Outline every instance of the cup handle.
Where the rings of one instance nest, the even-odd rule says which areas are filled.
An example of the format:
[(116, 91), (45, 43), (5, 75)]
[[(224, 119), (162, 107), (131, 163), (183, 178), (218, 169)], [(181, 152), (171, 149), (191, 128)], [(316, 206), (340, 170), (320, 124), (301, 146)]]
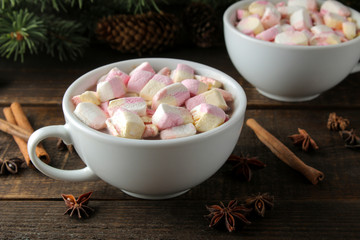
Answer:
[(35, 131), (30, 137), (28, 141), (28, 150), (30, 158), (35, 167), (44, 174), (50, 177), (58, 180), (73, 181), (85, 181), (94, 180), (98, 179), (97, 175), (87, 166), (81, 169), (75, 170), (64, 170), (53, 167), (46, 164), (40, 160), (37, 156), (35, 152), (36, 147), (40, 142), (46, 138), (53, 137), (61, 138), (64, 142), (68, 144), (72, 143), (70, 135), (67, 129), (67, 125), (55, 125), (41, 128)]
[(351, 72), (351, 73), (355, 73), (360, 71), (360, 62), (358, 63), (356, 64), (358, 65), (355, 65)]

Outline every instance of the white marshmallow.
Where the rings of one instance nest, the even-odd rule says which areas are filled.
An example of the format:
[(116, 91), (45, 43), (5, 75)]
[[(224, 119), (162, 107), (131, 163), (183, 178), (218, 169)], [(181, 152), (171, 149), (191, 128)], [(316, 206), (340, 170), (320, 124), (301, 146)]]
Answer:
[(159, 130), (161, 130), (193, 122), (192, 116), (189, 110), (186, 109), (182, 107), (178, 107), (162, 103), (158, 107), (152, 117), (152, 122), (157, 126)]
[(101, 102), (104, 102), (112, 99), (121, 97), (125, 95), (126, 91), (126, 87), (122, 77), (121, 77), (117, 75), (112, 75), (114, 76), (108, 76), (102, 81), (98, 82), (96, 90), (98, 96)]
[(100, 105), (101, 103), (96, 92), (92, 91), (85, 91), (85, 92), (79, 95), (77, 95), (72, 98), (72, 102), (73, 102), (75, 106), (81, 102), (90, 102), (95, 104), (96, 105)]
[(341, 39), (340, 38), (336, 33), (332, 32), (323, 32), (325, 33), (320, 33), (313, 36), (310, 40), (310, 45), (322, 46), (338, 44), (341, 43)]
[(294, 6), (302, 7), (305, 8), (310, 11), (317, 11), (317, 4), (316, 0), (288, 0), (288, 1), (287, 5), (291, 7)]
[(342, 16), (347, 17), (351, 15), (351, 13), (350, 9), (341, 3), (333, 0), (329, 1), (330, 0), (326, 1), (321, 5), (320, 11), (323, 15), (329, 13), (329, 12)]
[(355, 23), (354, 22), (346, 21), (348, 22), (343, 22), (342, 25), (342, 29), (344, 34), (346, 38), (350, 40), (356, 37), (357, 33), (357, 28)]
[(226, 116), (225, 112), (220, 108), (210, 104), (203, 103), (191, 109), (191, 113), (193, 117), (195, 126), (198, 132), (205, 132), (215, 128), (219, 126), (225, 122)]
[(260, 1), (255, 1), (250, 4), (248, 8), (248, 9), (251, 14), (258, 15), (260, 17), (262, 17), (265, 11), (266, 7), (275, 7), (271, 2), (262, 0)]
[(170, 128), (164, 130), (160, 132), (160, 138), (163, 140), (168, 139), (172, 139), (185, 137), (195, 135), (196, 133), (196, 129), (192, 123), (188, 123), (188, 124), (177, 126)]
[(89, 102), (80, 102), (76, 107), (74, 113), (81, 121), (90, 127), (99, 130), (105, 128), (106, 124), (105, 123), (107, 117), (105, 113), (101, 110), (101, 108), (94, 104)]
[(296, 11), (290, 16), (290, 23), (294, 28), (296, 30), (310, 29), (312, 26), (312, 21), (309, 12), (305, 9), (300, 9)]
[(342, 23), (346, 21), (346, 18), (344, 17), (331, 12), (324, 14), (324, 21), (325, 25), (329, 27), (334, 29), (341, 30), (342, 28)]
[(156, 125), (152, 124), (145, 124), (145, 129), (143, 133), (142, 138), (148, 138), (155, 137), (159, 134), (158, 127), (157, 129)]
[(194, 72), (195, 72), (193, 68), (185, 64), (178, 64), (176, 69), (172, 72), (171, 77), (175, 83), (178, 82), (180, 82), (185, 79), (189, 79), (194, 78)]
[(220, 88), (222, 87), (222, 83), (219, 81), (215, 79), (208, 77), (200, 75), (195, 75), (194, 78), (208, 85), (208, 89), (215, 88)]
[(140, 116), (145, 116), (147, 107), (146, 103), (143, 98), (139, 97), (128, 97), (124, 98), (121, 98), (113, 100), (110, 101), (107, 109), (111, 117), (112, 116), (113, 116), (117, 109), (122, 108), (124, 108), (135, 113)]
[(257, 39), (268, 41), (273, 41), (275, 39), (276, 35), (283, 31), (280, 25), (276, 25), (262, 32), (257, 35), (256, 36)]
[(297, 31), (287, 31), (285, 32), (279, 33), (275, 38), (275, 43), (290, 45), (308, 45), (308, 39), (305, 33)]
[(145, 129), (145, 125), (140, 117), (136, 114), (132, 112), (122, 108), (119, 108), (114, 114), (112, 117), (107, 119), (106, 122), (107, 127), (110, 133), (115, 136), (126, 138), (137, 139), (141, 139)]
[(265, 30), (266, 29), (267, 29), (274, 26), (278, 24), (280, 24), (281, 16), (281, 14), (276, 8), (272, 7), (266, 7), (263, 15), (261, 18), (261, 22)]
[(155, 72), (151, 65), (147, 62), (144, 62), (139, 65), (129, 73), (129, 76), (132, 76), (135, 72), (139, 70), (143, 71), (147, 71), (152, 73), (156, 73)]
[(326, 32), (334, 32), (333, 29), (325, 25), (317, 25), (315, 27), (314, 25), (311, 29), (311, 32), (316, 35), (317, 34), (318, 34)]
[(146, 84), (142, 89), (140, 92), (140, 96), (144, 99), (150, 101), (148, 100), (152, 100), (152, 99), (157, 92), (164, 87), (169, 85), (173, 83), (170, 77), (169, 77), (165, 75), (155, 74)]

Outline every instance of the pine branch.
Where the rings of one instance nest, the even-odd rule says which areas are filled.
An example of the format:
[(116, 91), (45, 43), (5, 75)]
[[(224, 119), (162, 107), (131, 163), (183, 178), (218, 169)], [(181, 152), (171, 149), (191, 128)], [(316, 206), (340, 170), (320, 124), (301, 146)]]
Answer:
[(25, 9), (26, 10), (13, 11), (9, 13), (4, 14), (0, 19), (0, 55), (3, 57), (10, 58), (13, 54), (15, 62), (20, 55), (22, 63), (24, 60), (24, 56), (27, 50), (32, 54), (37, 53), (39, 45), (46, 41), (46, 30), (42, 20), (40, 18), (29, 12)]
[(83, 55), (85, 49), (89, 42), (88, 38), (84, 37), (84, 31), (86, 30), (81, 23), (74, 21), (70, 20), (66, 20), (53, 16), (44, 16), (45, 22), (48, 23), (46, 26), (48, 30), (48, 40), (45, 45), (46, 51), (49, 54), (54, 57), (58, 56), (59, 60), (62, 61), (70, 59), (74, 60), (78, 57)]

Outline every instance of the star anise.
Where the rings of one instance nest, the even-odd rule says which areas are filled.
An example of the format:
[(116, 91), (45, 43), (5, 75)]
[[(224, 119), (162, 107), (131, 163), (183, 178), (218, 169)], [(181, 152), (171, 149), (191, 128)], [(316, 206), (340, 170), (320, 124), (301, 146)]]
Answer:
[(302, 150), (306, 152), (310, 150), (311, 149), (315, 150), (319, 149), (318, 145), (316, 143), (304, 129), (302, 129), (298, 128), (298, 130), (299, 134), (294, 134), (288, 137), (292, 140), (292, 141), (294, 145), (300, 145), (302, 146)]
[(206, 207), (210, 213), (210, 214), (206, 215), (206, 217), (211, 218), (210, 222), (209, 227), (213, 227), (218, 224), (221, 220), (225, 221), (225, 225), (228, 231), (231, 232), (235, 230), (235, 225), (236, 219), (240, 220), (243, 223), (248, 224), (252, 223), (245, 216), (253, 210), (242, 205), (238, 205), (238, 201), (236, 200), (231, 200), (225, 208), (225, 206), (222, 201), (221, 203), (220, 201), (220, 205), (216, 205), (206, 206)]
[(232, 169), (234, 173), (242, 178), (247, 181), (250, 181), (252, 176), (252, 170), (260, 169), (266, 167), (266, 164), (265, 164), (256, 158), (258, 157), (248, 157), (238, 156), (233, 154), (229, 157), (227, 161), (231, 163), (235, 164)]
[(350, 122), (349, 120), (341, 117), (342, 116), (337, 116), (335, 112), (331, 113), (330, 112), (327, 124), (327, 128), (330, 130), (336, 131), (340, 130), (344, 130), (349, 126)]
[(360, 148), (360, 137), (358, 137), (355, 133), (354, 129), (349, 130), (351, 131), (345, 130), (339, 132), (341, 136), (345, 143), (345, 147), (350, 148)]
[(0, 174), (2, 175), (8, 173), (14, 174), (18, 173), (19, 169), (24, 161), (22, 159), (15, 157), (16, 158), (4, 159), (5, 160), (0, 159), (0, 166), (1, 164), (0, 170)]
[(64, 214), (64, 215), (70, 213), (70, 216), (72, 216), (76, 209), (78, 216), (78, 218), (82, 218), (81, 213), (83, 213), (87, 216), (85, 217), (89, 217), (89, 215), (87, 212), (87, 210), (93, 211), (95, 210), (87, 206), (89, 199), (91, 196), (92, 192), (91, 192), (90, 192), (80, 195), (76, 201), (75, 198), (73, 195), (69, 194), (62, 194), (62, 198), (64, 199), (65, 203), (68, 208)]
[(265, 211), (268, 208), (272, 208), (274, 205), (274, 197), (268, 193), (264, 193), (262, 194), (258, 193), (257, 195), (253, 195), (249, 197), (245, 200), (245, 206), (253, 208), (256, 213), (262, 217), (264, 217)]

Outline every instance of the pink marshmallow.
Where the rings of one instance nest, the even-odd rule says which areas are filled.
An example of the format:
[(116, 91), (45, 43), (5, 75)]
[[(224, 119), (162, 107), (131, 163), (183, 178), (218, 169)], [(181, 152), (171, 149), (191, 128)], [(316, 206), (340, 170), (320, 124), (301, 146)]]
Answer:
[(222, 95), (224, 99), (226, 102), (230, 102), (234, 100), (233, 97), (233, 96), (229, 91), (222, 89), (217, 89)]
[(154, 75), (154, 73), (152, 72), (141, 70), (136, 70), (131, 76), (128, 83), (127, 88), (129, 92), (131, 92), (140, 93), (140, 92), (142, 89)]
[(208, 90), (208, 85), (198, 80), (194, 79), (186, 79), (181, 82), (181, 84), (182, 84), (188, 89), (190, 93), (190, 97), (192, 97), (196, 95), (200, 94)]
[(170, 76), (171, 72), (171, 70), (167, 67), (162, 68), (161, 70), (159, 70), (157, 74), (161, 75)]
[(152, 100), (155, 94), (161, 89), (173, 83), (172, 79), (168, 76), (165, 75), (155, 74), (147, 83), (142, 89), (140, 92), (140, 96), (146, 100)]
[(173, 72), (171, 76), (174, 82), (180, 82), (185, 79), (194, 78), (194, 72), (195, 72), (193, 68), (185, 64), (178, 64), (176, 69)]
[(152, 124), (145, 124), (145, 129), (143, 133), (142, 138), (150, 138), (155, 137), (159, 134), (158, 127), (157, 129), (156, 125)]
[(113, 116), (117, 109), (122, 108), (124, 108), (135, 113), (140, 116), (145, 116), (147, 107), (145, 100), (140, 97), (129, 97), (125, 98), (121, 98), (110, 101), (107, 109), (109, 113), (110, 116)]
[(191, 113), (193, 117), (195, 126), (198, 132), (205, 132), (215, 128), (219, 126), (225, 122), (226, 116), (225, 112), (220, 108), (210, 104), (203, 103), (191, 109)]
[(281, 29), (280, 25), (276, 25), (262, 32), (257, 35), (256, 36), (257, 39), (268, 41), (273, 41), (278, 33), (282, 32), (282, 27)]
[(108, 111), (109, 101), (104, 101), (106, 102), (102, 102), (99, 106), (102, 110), (106, 114), (107, 118), (111, 116), (110, 115)]
[(267, 7), (266, 6), (265, 11), (261, 19), (261, 22), (264, 28), (267, 29), (276, 25), (280, 24), (281, 16), (281, 14), (276, 8), (272, 7)]
[(244, 18), (250, 15), (249, 11), (242, 9), (238, 9), (236, 13), (237, 15), (237, 20), (239, 20), (239, 21)]
[(183, 84), (179, 83), (175, 83), (170, 85), (169, 85), (159, 90), (154, 96), (152, 100), (152, 109), (156, 109), (161, 103), (166, 103), (170, 105), (179, 106), (183, 105), (183, 104), (186, 100), (190, 98), (190, 93), (189, 91)]
[(103, 81), (107, 78), (111, 78), (115, 76), (119, 76), (121, 78), (125, 85), (127, 85), (128, 82), (130, 77), (129, 75), (120, 70), (116, 67), (112, 68), (107, 74), (108, 75), (106, 75), (101, 78), (100, 78), (99, 82)]
[(155, 72), (151, 65), (147, 62), (143, 62), (130, 72), (129, 74), (130, 78), (135, 72), (140, 70), (141, 71), (147, 71), (152, 73), (156, 73)]
[(214, 105), (221, 108), (221, 109), (226, 110), (228, 109), (228, 107), (224, 99), (224, 98), (218, 89), (214, 88), (215, 89), (210, 90), (193, 97), (189, 99), (185, 102), (185, 105), (188, 110), (192, 110), (193, 108), (202, 103), (206, 103)]
[(189, 110), (185, 109), (186, 108), (174, 106), (163, 103), (158, 106), (158, 107), (152, 117), (152, 122), (157, 126), (159, 130), (161, 130), (193, 122), (192, 116)]
[(105, 122), (107, 118), (106, 114), (101, 110), (101, 108), (94, 104), (89, 102), (80, 102), (76, 107), (74, 113), (80, 120), (91, 128), (99, 130), (105, 128), (106, 125)]
[(97, 94), (101, 102), (104, 102), (112, 99), (121, 97), (125, 95), (126, 91), (126, 87), (124, 82), (123, 77), (119, 76), (120, 75), (110, 74), (112, 75), (107, 75), (104, 79), (98, 82), (96, 89)]
[(195, 135), (196, 133), (196, 129), (192, 123), (188, 123), (188, 124), (177, 126), (170, 128), (164, 130), (160, 132), (160, 138), (163, 140), (168, 139), (172, 139), (185, 137)]

